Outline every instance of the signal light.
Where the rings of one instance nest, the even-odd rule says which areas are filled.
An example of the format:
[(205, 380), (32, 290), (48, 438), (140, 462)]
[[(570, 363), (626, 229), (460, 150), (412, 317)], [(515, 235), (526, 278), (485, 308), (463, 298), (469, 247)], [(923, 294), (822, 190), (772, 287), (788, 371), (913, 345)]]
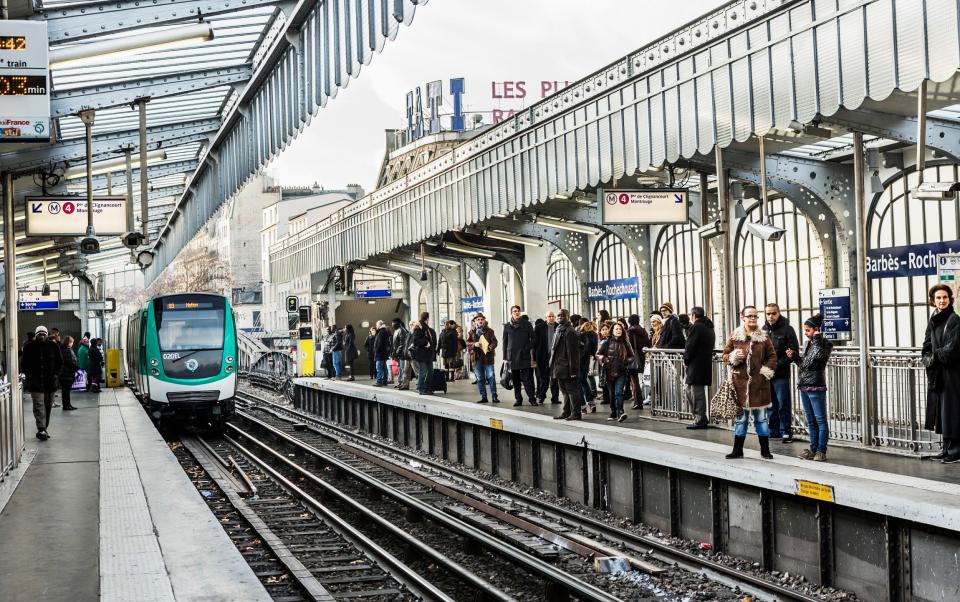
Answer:
[(295, 296), (287, 296), (286, 300), (287, 313), (298, 313), (299, 299)]

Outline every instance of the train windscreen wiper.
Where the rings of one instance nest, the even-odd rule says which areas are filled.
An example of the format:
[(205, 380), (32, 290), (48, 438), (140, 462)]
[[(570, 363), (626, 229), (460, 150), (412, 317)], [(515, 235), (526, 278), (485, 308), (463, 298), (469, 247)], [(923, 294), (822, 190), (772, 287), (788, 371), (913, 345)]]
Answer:
[(181, 360), (193, 355), (194, 354), (201, 351), (213, 350), (217, 350), (220, 348), (202, 348), (198, 349), (194, 349), (171, 361), (174, 363), (178, 362)]

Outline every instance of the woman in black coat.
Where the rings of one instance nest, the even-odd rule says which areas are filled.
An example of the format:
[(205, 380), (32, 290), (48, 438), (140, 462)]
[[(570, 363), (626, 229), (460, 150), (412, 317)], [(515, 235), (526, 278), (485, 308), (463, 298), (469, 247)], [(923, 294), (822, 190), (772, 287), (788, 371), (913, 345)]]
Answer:
[(73, 337), (67, 336), (61, 349), (63, 363), (59, 377), (61, 390), (62, 404), (63, 411), (68, 411), (78, 409), (71, 402), (70, 397), (76, 373), (79, 369), (78, 359), (76, 354), (72, 349), (74, 341)]
[(358, 351), (355, 344), (356, 335), (352, 324), (347, 324), (345, 328), (343, 340), (345, 362), (349, 369), (350, 375), (347, 381), (354, 381), (354, 362), (358, 356)]
[(925, 428), (942, 435), (942, 449), (939, 454), (925, 458), (938, 459), (945, 463), (960, 462), (960, 319), (953, 307), (953, 293), (949, 286), (939, 284), (932, 287), (929, 292), (929, 302), (936, 309), (928, 324), (922, 349), (922, 359), (928, 376), (928, 389)]
[(364, 346), (368, 360), (368, 370), (370, 377), (372, 380), (376, 378), (375, 353), (374, 344), (375, 346), (376, 332), (376, 328), (370, 327), (368, 336), (364, 342)]
[(102, 339), (92, 339), (89, 354), (89, 376), (91, 384), (91, 392), (100, 393), (100, 383), (103, 373), (104, 359), (103, 354), (101, 349)]

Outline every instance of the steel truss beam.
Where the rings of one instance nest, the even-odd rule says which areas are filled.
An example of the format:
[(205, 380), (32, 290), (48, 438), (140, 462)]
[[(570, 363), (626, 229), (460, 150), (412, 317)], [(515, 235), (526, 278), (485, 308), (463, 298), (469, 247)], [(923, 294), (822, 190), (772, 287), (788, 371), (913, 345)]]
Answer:
[[(194, 159), (188, 160), (164, 163), (148, 166), (148, 178), (151, 179), (191, 172), (195, 171), (199, 163)], [(113, 175), (113, 180), (112, 184), (117, 194), (122, 193), (126, 184), (126, 175), (124, 171)], [(106, 188), (106, 175), (97, 175), (93, 177), (94, 187), (104, 189)], [(140, 172), (139, 168), (134, 168), (132, 175), (132, 181), (138, 183), (140, 180)], [(84, 182), (82, 178), (77, 182)]]
[[(53, 145), (32, 150), (7, 153), (0, 156), (0, 164), (6, 170), (22, 173), (40, 167), (84, 159), (86, 158), (85, 141), (81, 138), (62, 141)], [(219, 118), (210, 118), (156, 126), (147, 128), (147, 141), (149, 146), (164, 147), (176, 146), (199, 141), (205, 141), (219, 129), (220, 122)], [(127, 144), (136, 149), (139, 143), (139, 134), (137, 129), (95, 135), (93, 141), (93, 160), (116, 157)], [(138, 163), (135, 155), (134, 164)], [(121, 166), (117, 171), (124, 171)]]
[(144, 98), (153, 99), (185, 94), (202, 90), (245, 82), (252, 76), (252, 68), (249, 64), (238, 66), (190, 71), (145, 78), (70, 89), (53, 91), (51, 99), (51, 114), (56, 118), (76, 114), (85, 109), (102, 109), (127, 105)]
[[(855, 111), (840, 109), (836, 114), (823, 118), (823, 123), (834, 125), (853, 131), (858, 131), (868, 134), (917, 145), (918, 124), (917, 118), (861, 109)], [(926, 121), (926, 146), (939, 152), (956, 161), (960, 161), (960, 122), (927, 116)]]
[(162, 0), (146, 3), (136, 0), (104, 0), (93, 2), (61, 7), (42, 8), (34, 14), (33, 19), (48, 22), (48, 38), (51, 45), (61, 44), (124, 31), (197, 19), (201, 16), (207, 17), (241, 11), (256, 7), (278, 4), (278, 0), (245, 0), (241, 1), (221, 0)]

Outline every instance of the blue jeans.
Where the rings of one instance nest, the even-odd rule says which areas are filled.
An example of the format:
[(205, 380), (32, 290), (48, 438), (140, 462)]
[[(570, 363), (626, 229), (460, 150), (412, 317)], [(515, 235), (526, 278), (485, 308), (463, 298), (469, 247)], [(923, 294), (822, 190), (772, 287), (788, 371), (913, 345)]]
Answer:
[(383, 385), (387, 384), (387, 371), (386, 360), (381, 360), (377, 359), (379, 360), (375, 360), (376, 374), (376, 380), (377, 384)]
[(477, 385), (482, 399), (486, 401), (487, 397), (486, 385), (488, 384), (493, 397), (497, 398), (496, 377), (496, 372), (494, 364), (478, 364), (473, 368), (477, 379)]
[(589, 367), (589, 359), (584, 360), (582, 357), (577, 383), (580, 389), (582, 399), (584, 404), (590, 402), (594, 399), (595, 395), (594, 391), (590, 388)]
[(343, 351), (334, 351), (332, 354), (332, 361), (333, 363), (335, 376), (338, 377), (342, 376), (343, 372)]
[(627, 374), (620, 374), (612, 383), (609, 374), (605, 386), (606, 387), (607, 395), (610, 400), (612, 405), (611, 410), (611, 415), (618, 417), (624, 413), (623, 404), (624, 391), (627, 381)]
[(762, 437), (769, 436), (769, 430), (767, 420), (767, 409), (757, 409), (749, 410), (745, 409), (743, 413), (735, 419), (735, 435), (743, 437), (747, 434), (750, 415), (752, 414), (755, 428), (757, 435)]
[(417, 389), (420, 394), (430, 394), (433, 392), (428, 390), (430, 378), (433, 370), (433, 362), (427, 361), (418, 361), (419, 369), (417, 376)]
[(826, 406), (826, 391), (799, 391), (808, 427), (810, 444), (810, 449), (813, 453), (826, 451), (829, 434), (828, 420)]
[(792, 404), (789, 378), (775, 378), (770, 382), (771, 388), (771, 407), (766, 410), (769, 426), (770, 436), (776, 438), (792, 434)]

